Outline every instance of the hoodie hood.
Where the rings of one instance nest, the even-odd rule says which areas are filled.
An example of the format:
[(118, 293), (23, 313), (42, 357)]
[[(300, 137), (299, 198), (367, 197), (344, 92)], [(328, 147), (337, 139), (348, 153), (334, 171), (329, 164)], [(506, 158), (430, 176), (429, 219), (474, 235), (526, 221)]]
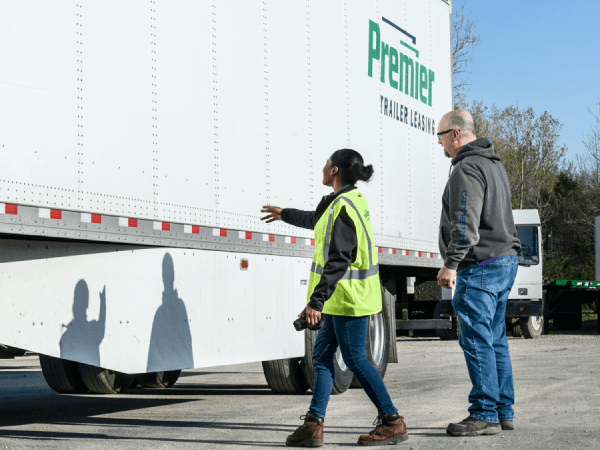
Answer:
[(452, 165), (456, 165), (460, 161), (466, 157), (474, 155), (487, 158), (495, 162), (501, 160), (499, 152), (495, 150), (493, 144), (489, 138), (479, 138), (465, 145), (452, 159)]

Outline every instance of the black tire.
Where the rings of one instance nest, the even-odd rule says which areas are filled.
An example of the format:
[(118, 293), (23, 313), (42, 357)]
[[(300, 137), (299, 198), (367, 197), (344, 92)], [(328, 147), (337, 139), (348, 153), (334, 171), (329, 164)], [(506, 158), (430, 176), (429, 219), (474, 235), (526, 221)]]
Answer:
[(389, 332), (388, 341), (389, 341), (388, 348), (388, 363), (398, 363), (397, 343), (396, 328), (396, 297), (394, 296), (382, 286), (382, 294), (383, 306), (386, 311), (386, 318), (387, 328)]
[(144, 388), (168, 388), (173, 386), (177, 381), (181, 373), (181, 370), (173, 370), (175, 371), (156, 372), (141, 374), (137, 374), (135, 378), (137, 383), (138, 383)]
[(91, 392), (95, 394), (116, 394), (125, 392), (132, 384), (136, 375), (127, 374), (81, 363), (77, 363), (78, 369), (84, 383)]
[(522, 334), (525, 339), (533, 339), (541, 337), (543, 331), (544, 325), (544, 316), (531, 316), (530, 317), (520, 318), (519, 321), (520, 327), (519, 327)]
[(577, 330), (581, 329), (582, 321), (582, 313), (581, 304), (565, 301), (557, 307), (552, 315), (554, 325), (557, 330)]
[(39, 357), (43, 375), (49, 387), (58, 393), (67, 394), (83, 394), (89, 391), (81, 378), (77, 367), (77, 363), (70, 361), (45, 355), (40, 354)]
[(442, 315), (449, 315), (453, 317), (453, 329), (435, 329), (436, 335), (442, 340), (458, 340), (458, 330), (457, 321), (454, 317), (454, 311), (450, 300), (442, 300), (437, 303), (435, 308), (433, 316), (434, 319), (439, 319), (443, 318)]
[[(367, 358), (377, 371), (383, 380), (385, 376), (388, 364), (388, 354), (390, 346), (390, 340), (389, 336), (392, 332), (389, 327), (389, 307), (384, 303), (383, 308), (381, 312), (370, 316), (367, 335), (365, 351)], [(359, 380), (353, 375), (351, 386), (353, 388), (362, 388)]]
[[(334, 379), (334, 385), (332, 389), (332, 394), (335, 395), (343, 393), (349, 388), (353, 378), (353, 374), (349, 368), (344, 363), (338, 347), (338, 350), (334, 358), (334, 368), (335, 372)], [(302, 359), (302, 363), (301, 364), (305, 380), (311, 390), (314, 388), (314, 367), (312, 359), (312, 354), (317, 331), (306, 329), (305, 332), (305, 355)]]
[(511, 333), (512, 337), (522, 337), (523, 335), (523, 333), (521, 325), (521, 319), (519, 319), (519, 321), (515, 324), (512, 325), (511, 329)]
[(304, 394), (309, 388), (304, 376), (301, 365), (302, 358), (288, 358), (279, 360), (263, 361), (262, 364), (266, 380), (270, 388), (277, 394)]

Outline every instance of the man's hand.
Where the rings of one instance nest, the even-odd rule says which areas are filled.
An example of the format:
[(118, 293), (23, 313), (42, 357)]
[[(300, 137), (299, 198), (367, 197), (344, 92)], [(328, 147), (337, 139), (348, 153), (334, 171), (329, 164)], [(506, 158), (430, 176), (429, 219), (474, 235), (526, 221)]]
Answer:
[(266, 205), (262, 207), (261, 212), (264, 213), (269, 213), (269, 215), (262, 217), (261, 220), (266, 220), (266, 223), (270, 223), (279, 220), (281, 220), (281, 216), (282, 208), (276, 206), (272, 206)]
[(303, 311), (298, 315), (298, 318), (302, 316), (306, 318), (308, 324), (311, 326), (318, 324), (321, 319), (321, 312), (317, 311), (313, 309), (309, 306), (307, 305)]
[(453, 288), (455, 280), (456, 275), (456, 271), (448, 268), (444, 266), (439, 272), (437, 278), (438, 282), (438, 286), (440, 286), (449, 289)]

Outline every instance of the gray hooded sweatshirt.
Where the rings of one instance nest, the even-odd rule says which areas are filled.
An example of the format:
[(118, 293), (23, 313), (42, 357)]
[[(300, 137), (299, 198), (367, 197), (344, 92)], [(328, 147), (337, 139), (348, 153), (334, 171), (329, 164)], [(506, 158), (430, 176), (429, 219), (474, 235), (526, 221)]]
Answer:
[(500, 256), (515, 255), (520, 248), (512, 213), (510, 184), (499, 154), (494, 148), (490, 138), (479, 138), (461, 148), (452, 160), (453, 169), (445, 188), (443, 196), (443, 204), (439, 234), (439, 247), (446, 267), (456, 270), (459, 265), (483, 261)]

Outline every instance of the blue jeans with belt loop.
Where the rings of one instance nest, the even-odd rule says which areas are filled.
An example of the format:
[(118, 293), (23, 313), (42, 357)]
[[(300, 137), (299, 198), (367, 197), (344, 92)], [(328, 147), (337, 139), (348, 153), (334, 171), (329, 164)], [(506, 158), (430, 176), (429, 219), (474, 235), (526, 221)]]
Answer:
[(314, 378), (313, 395), (309, 411), (310, 413), (319, 417), (325, 418), (326, 410), (334, 382), (334, 359), (338, 344), (345, 363), (360, 382), (363, 389), (377, 408), (378, 413), (389, 415), (397, 413), (382, 378), (366, 357), (365, 349), (368, 324), (368, 316), (360, 317), (351, 317), (322, 314), (322, 327), (318, 332), (313, 350)]
[(507, 300), (515, 279), (518, 267), (517, 255), (499, 257), (489, 264), (475, 263), (459, 267), (457, 271), (456, 291), (452, 303), (458, 317), (459, 325), (459, 343), (464, 353), (470, 378), (473, 386), (469, 396), (470, 406), (469, 410), (470, 416), (480, 420), (497, 423), (501, 420), (513, 420), (514, 393), (512, 367), (506, 335), (505, 315)]

